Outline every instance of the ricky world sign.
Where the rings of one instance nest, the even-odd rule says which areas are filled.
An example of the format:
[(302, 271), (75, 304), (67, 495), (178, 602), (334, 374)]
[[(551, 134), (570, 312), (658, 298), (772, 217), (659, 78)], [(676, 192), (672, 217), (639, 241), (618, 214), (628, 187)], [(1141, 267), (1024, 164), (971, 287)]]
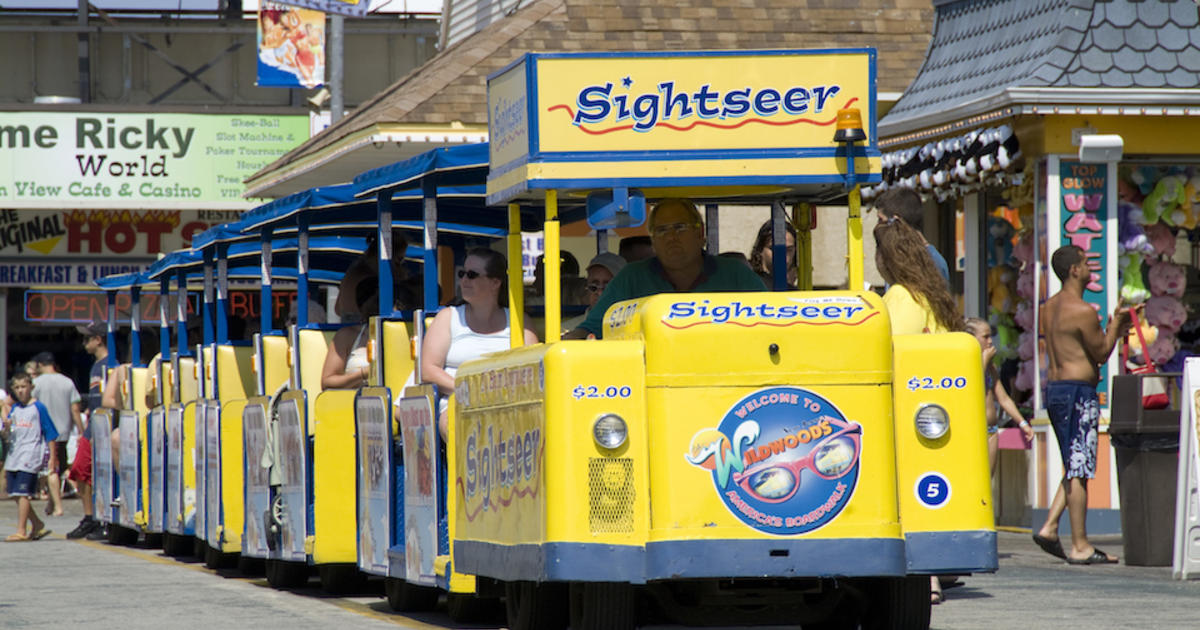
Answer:
[[(147, 151), (133, 159), (111, 160), (106, 153), (75, 155), (80, 176), (94, 175), (158, 177), (167, 176), (166, 157), (181, 158), (186, 157), (195, 136), (195, 128), (163, 125), (152, 118), (146, 118), (135, 124), (118, 125), (115, 118), (77, 117), (74, 122), (74, 148), (82, 151), (95, 150), (120, 150)], [(0, 149), (27, 149), (31, 148), (52, 149), (58, 147), (61, 140), (57, 126), (46, 124), (32, 127), (26, 125), (0, 125)], [(165, 152), (153, 158), (148, 152)]]

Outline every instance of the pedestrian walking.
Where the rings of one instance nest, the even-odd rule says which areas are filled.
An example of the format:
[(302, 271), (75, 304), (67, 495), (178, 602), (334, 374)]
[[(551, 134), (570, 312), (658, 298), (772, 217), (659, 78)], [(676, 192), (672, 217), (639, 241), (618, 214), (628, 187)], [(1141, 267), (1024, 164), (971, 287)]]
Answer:
[(41, 352), (33, 357), (39, 375), (33, 379), (33, 397), (47, 408), (59, 436), (50, 445), (49, 467), (47, 473), (47, 482), (50, 501), (46, 509), (46, 515), (61, 516), (63, 513), (61, 493), (62, 475), (66, 471), (68, 459), (66, 447), (72, 425), (83, 435), (82, 421), (76, 403), (82, 400), (74, 383), (70, 378), (58, 372), (53, 355), (49, 352)]
[(82, 507), (83, 517), (77, 527), (67, 534), (67, 538), (74, 539), (85, 537), (99, 528), (99, 523), (95, 519), (92, 492), (92, 458), (90, 417), (92, 412), (101, 406), (102, 393), (105, 384), (108, 353), (106, 341), (107, 327), (103, 322), (94, 321), (85, 326), (80, 326), (76, 328), (83, 336), (83, 348), (95, 358), (89, 376), (88, 392), (85, 401), (89, 419), (87, 429), (78, 439), (75, 457), (68, 476), (76, 484)]
[[(1099, 404), (1096, 386), (1099, 380), (1099, 366), (1106, 361), (1117, 343), (1127, 332), (1130, 324), (1130, 311), (1123, 303), (1119, 304), (1111, 319), (1107, 330), (1102, 329), (1095, 309), (1083, 299), (1084, 291), (1092, 276), (1084, 251), (1076, 245), (1066, 245), (1054, 251), (1050, 264), (1062, 284), (1061, 290), (1049, 298), (1040, 311), (1040, 332), (1045, 338), (1049, 369), (1046, 397), (1046, 408), (1059, 445), (1064, 472), (1063, 478), (1050, 505), (1046, 521), (1032, 538), (1043, 550), (1072, 564), (1086, 565), (1118, 562), (1118, 558), (1096, 548), (1089, 542), (1086, 531), (1087, 481), (1095, 476), (1098, 436)], [(1065, 509), (1068, 514), (1071, 527), (1071, 545), (1069, 550), (1063, 547), (1058, 535), (1059, 523)]]
[(8, 434), (11, 446), (5, 460), (4, 468), (8, 494), (16, 501), (18, 508), (17, 531), (6, 538), (6, 542), (24, 542), (40, 539), (51, 533), (31, 505), (37, 481), (37, 473), (42, 467), (48, 441), (58, 436), (46, 406), (32, 398), (32, 382), (27, 374), (19, 373), (10, 379), (9, 388), (14, 400), (10, 408), (6, 408), (2, 421), (3, 431)]

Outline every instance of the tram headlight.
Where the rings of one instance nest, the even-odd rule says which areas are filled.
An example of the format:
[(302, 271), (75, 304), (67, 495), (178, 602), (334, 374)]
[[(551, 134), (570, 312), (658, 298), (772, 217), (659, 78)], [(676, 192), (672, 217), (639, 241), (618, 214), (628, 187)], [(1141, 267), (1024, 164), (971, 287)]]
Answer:
[(949, 417), (947, 411), (938, 404), (924, 404), (917, 411), (914, 417), (916, 428), (919, 434), (927, 439), (934, 440), (944, 437), (949, 427)]
[(593, 438), (600, 447), (607, 449), (616, 449), (625, 443), (627, 436), (627, 426), (623, 418), (618, 415), (609, 413), (602, 415), (593, 423)]

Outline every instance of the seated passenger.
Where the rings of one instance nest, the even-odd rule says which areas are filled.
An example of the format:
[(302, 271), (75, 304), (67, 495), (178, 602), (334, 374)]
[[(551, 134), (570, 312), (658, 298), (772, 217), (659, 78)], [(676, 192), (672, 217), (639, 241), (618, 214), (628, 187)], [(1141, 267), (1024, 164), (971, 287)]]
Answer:
[(890, 313), (892, 335), (949, 332), (963, 329), (963, 322), (956, 304), (926, 247), (922, 236), (902, 220), (893, 218), (879, 223), (873, 231), (876, 244), (875, 260), (878, 271), (889, 286), (882, 300)]
[(367, 276), (360, 279), (354, 289), (354, 313), (361, 317), (361, 323), (340, 328), (331, 341), (322, 370), (321, 385), (323, 389), (356, 389), (366, 384), (369, 376), (370, 363), (367, 354), (367, 345), (369, 341), (369, 329), (368, 318), (378, 313), (378, 276)]
[(703, 219), (695, 206), (689, 199), (663, 199), (652, 210), (648, 221), (655, 257), (630, 263), (613, 278), (580, 326), (564, 337), (571, 339), (582, 339), (592, 335), (601, 338), (603, 318), (608, 308), (617, 302), (663, 293), (685, 292), (761, 291), (766, 288), (758, 275), (739, 261), (708, 255), (705, 251)]
[[(459, 365), (487, 354), (510, 348), (510, 315), (508, 310), (506, 259), (500, 253), (484, 248), (470, 249), (458, 275), (463, 304), (442, 309), (427, 330), (422, 344), (421, 369), (424, 382), (433, 383), (439, 388), (438, 408), (440, 433), (445, 437), (447, 430), (447, 396), (455, 389), (454, 377)], [(524, 335), (526, 345), (539, 343), (536, 335), (527, 328)]]
[[(773, 274), (774, 270), (773, 263), (773, 227), (772, 222), (769, 218), (760, 228), (751, 251), (749, 262), (753, 270), (761, 277), (768, 288), (774, 288)], [(786, 245), (787, 263), (786, 261), (787, 276), (786, 287), (790, 289), (796, 289), (798, 272), (797, 265), (796, 232), (790, 223), (785, 222)]]
[(589, 262), (587, 269), (584, 303), (588, 308), (587, 312), (563, 322), (564, 330), (569, 331), (575, 328), (585, 320), (590, 309), (595, 306), (599, 298), (609, 283), (627, 264), (625, 260), (618, 255), (611, 253), (600, 253)]

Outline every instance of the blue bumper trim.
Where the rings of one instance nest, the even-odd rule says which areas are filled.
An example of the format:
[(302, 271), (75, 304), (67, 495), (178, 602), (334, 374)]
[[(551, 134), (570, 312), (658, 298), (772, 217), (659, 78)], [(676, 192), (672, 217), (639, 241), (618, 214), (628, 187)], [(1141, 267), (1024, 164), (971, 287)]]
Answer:
[(765, 540), (700, 540), (656, 542), (645, 547), (582, 543), (559, 543), (508, 545), (476, 541), (457, 541), (454, 548), (454, 564), (459, 571), (503, 580), (562, 581), (617, 581), (639, 583), (654, 580), (712, 578), (763, 577), (886, 576), (905, 575), (905, 542), (898, 539), (875, 539)]
[(995, 531), (981, 530), (965, 531), (927, 532), (911, 532), (906, 534), (905, 540), (909, 574), (928, 574), (994, 572), (998, 569), (997, 536)]

